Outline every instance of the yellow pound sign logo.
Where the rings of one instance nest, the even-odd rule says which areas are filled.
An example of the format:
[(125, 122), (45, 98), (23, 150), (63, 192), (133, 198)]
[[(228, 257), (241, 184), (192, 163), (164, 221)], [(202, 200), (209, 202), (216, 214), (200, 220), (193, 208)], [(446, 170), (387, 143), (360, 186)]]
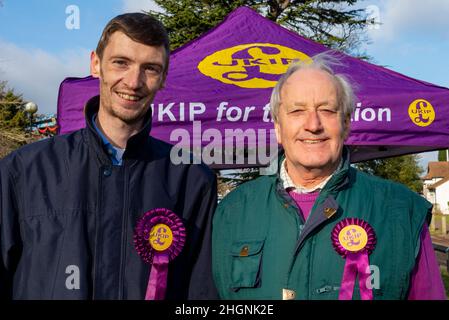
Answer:
[(236, 46), (218, 51), (206, 57), (197, 65), (200, 72), (207, 76), (227, 84), (232, 84), (244, 88), (270, 88), (274, 87), (281, 74), (286, 72), (289, 64), (294, 60), (301, 60), (307, 63), (313, 62), (311, 58), (303, 53), (284, 46), (267, 43), (253, 43)]
[(167, 225), (163, 224), (158, 224), (154, 226), (153, 226), (150, 232), (149, 242), (152, 248), (156, 250), (157, 251), (163, 251), (169, 248), (171, 245), (173, 241), (173, 235), (171, 230)]
[(414, 124), (421, 127), (425, 127), (430, 125), (434, 121), (435, 117), (435, 112), (433, 107), (429, 101), (422, 99), (417, 99), (411, 103), (408, 109), (408, 113), (410, 118)]
[(366, 245), (368, 241), (368, 236), (366, 230), (361, 227), (357, 225), (350, 225), (345, 227), (340, 231), (339, 236), (339, 241), (342, 246), (347, 250), (351, 252), (356, 252), (362, 250)]

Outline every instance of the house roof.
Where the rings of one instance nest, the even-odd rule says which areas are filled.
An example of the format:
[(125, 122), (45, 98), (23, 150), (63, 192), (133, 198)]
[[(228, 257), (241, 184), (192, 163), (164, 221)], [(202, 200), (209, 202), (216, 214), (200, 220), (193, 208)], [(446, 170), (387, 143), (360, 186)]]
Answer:
[(449, 181), (449, 177), (447, 177), (443, 179), (429, 186), (428, 185), (428, 189), (435, 189), (448, 181)]
[(449, 176), (449, 162), (441, 161), (437, 162), (429, 162), (428, 165), (428, 169), (427, 173), (422, 179), (424, 180), (431, 179), (439, 177), (440, 178), (448, 178)]

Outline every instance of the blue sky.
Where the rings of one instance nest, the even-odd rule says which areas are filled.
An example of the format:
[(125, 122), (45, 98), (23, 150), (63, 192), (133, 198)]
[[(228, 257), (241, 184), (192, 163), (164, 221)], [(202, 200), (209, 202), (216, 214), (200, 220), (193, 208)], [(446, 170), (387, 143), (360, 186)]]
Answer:
[[(89, 74), (89, 52), (94, 49), (104, 26), (115, 15), (126, 12), (138, 11), (156, 7), (150, 0), (18, 0), (0, 0), (1, 4), (0, 9), (0, 80), (7, 80), (10, 86), (23, 95), (25, 99), (36, 101), (41, 113), (55, 113), (59, 85), (65, 77), (74, 76), (82, 77)], [(367, 31), (372, 43), (364, 45), (364, 49), (377, 63), (409, 76), (443, 86), (449, 87), (449, 0), (364, 0), (357, 5), (362, 9), (373, 8), (378, 9), (378, 20), (382, 24)], [(80, 23), (79, 29), (66, 29), (66, 21), (70, 14), (66, 13), (66, 8), (74, 4), (79, 10)], [(436, 160), (436, 152), (423, 154), (422, 165), (426, 164), (428, 160)]]
[[(41, 113), (55, 113), (59, 84), (67, 77), (82, 77), (89, 74), (89, 58), (91, 50), (95, 49), (98, 40), (104, 27), (109, 20), (120, 13), (138, 11), (151, 8), (151, 1), (143, 0), (97, 0), (93, 1), (83, 0), (0, 0), (3, 5), (0, 8), (0, 80), (7, 80), (10, 87), (14, 88), (17, 93), (22, 93), (25, 99), (36, 102)], [(66, 8), (74, 4), (79, 10), (79, 29), (67, 29), (66, 22), (73, 12), (66, 13)]]
[[(5, 41), (11, 42), (21, 48), (30, 50), (39, 48), (57, 55), (63, 54), (65, 50), (69, 50), (79, 47), (89, 48), (95, 45), (96, 37), (110, 18), (121, 12), (121, 5), (122, 1), (98, 0), (94, 1), (36, 0), (3, 0), (3, 8), (0, 8), (0, 37)], [(65, 21), (68, 16), (65, 11), (69, 5), (77, 5), (80, 9), (80, 30), (68, 30), (65, 26)]]

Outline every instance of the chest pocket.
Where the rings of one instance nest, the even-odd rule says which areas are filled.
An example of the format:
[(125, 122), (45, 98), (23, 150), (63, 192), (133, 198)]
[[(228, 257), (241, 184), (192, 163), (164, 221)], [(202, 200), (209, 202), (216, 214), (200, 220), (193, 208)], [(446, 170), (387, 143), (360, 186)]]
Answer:
[(265, 239), (245, 240), (234, 241), (231, 247), (232, 262), (231, 275), (231, 287), (235, 292), (241, 288), (254, 288), (260, 286), (263, 247)]

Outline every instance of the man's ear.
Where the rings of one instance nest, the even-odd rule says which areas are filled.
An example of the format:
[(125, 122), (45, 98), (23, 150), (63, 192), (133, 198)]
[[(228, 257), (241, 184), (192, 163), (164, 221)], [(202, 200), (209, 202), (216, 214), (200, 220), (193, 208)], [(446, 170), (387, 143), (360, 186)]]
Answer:
[(348, 138), (350, 131), (351, 117), (349, 116), (345, 118), (343, 132), (343, 140), (346, 140)]
[(90, 71), (91, 75), (95, 78), (99, 78), (100, 76), (100, 60), (98, 56), (95, 51), (93, 51), (91, 52), (90, 63)]
[(274, 123), (275, 133), (278, 144), (282, 145), (282, 143), (280, 131), (281, 130), (280, 125), (278, 121), (279, 121), (279, 117)]

